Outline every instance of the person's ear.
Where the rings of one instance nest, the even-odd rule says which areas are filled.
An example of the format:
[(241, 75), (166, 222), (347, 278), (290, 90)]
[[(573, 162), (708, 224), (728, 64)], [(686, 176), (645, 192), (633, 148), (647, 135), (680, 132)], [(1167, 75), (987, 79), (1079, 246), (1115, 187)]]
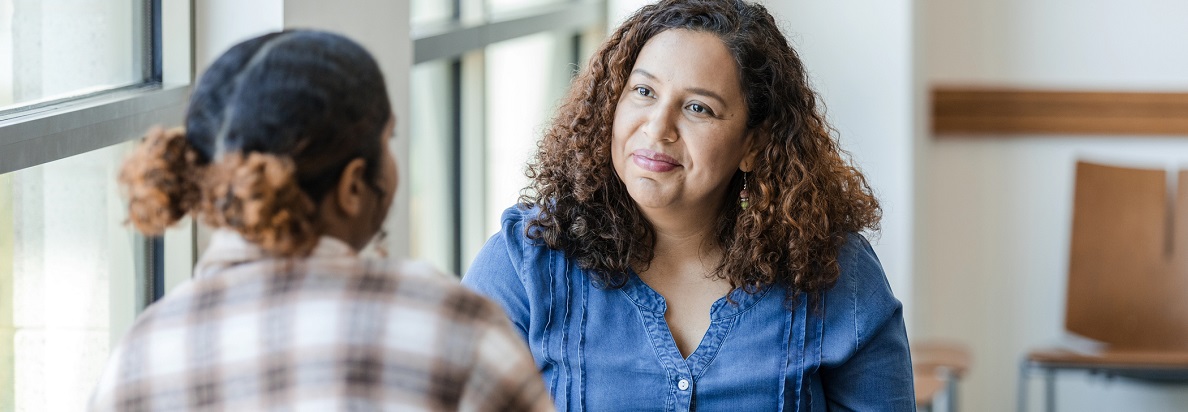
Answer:
[(362, 213), (364, 208), (367, 186), (365, 178), (366, 161), (361, 158), (356, 158), (346, 165), (335, 188), (335, 202), (338, 209), (347, 217), (355, 217)]
[(755, 161), (760, 151), (766, 144), (767, 134), (763, 132), (764, 128), (755, 128), (747, 132), (744, 144), (746, 148), (746, 152), (739, 166), (739, 170), (749, 173), (754, 170)]

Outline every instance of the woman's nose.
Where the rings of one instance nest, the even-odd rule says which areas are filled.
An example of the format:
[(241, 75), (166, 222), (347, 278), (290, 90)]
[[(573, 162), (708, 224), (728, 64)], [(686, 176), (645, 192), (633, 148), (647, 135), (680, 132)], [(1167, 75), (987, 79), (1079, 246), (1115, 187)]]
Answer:
[(668, 107), (671, 105), (656, 105), (648, 115), (644, 127), (645, 134), (652, 138), (669, 142), (673, 142), (679, 139), (675, 122), (678, 111)]

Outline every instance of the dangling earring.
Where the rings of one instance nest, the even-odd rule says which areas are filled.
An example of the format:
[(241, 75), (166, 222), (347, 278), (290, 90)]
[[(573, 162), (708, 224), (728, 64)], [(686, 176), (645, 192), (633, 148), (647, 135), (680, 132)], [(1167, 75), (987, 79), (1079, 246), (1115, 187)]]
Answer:
[(749, 195), (747, 187), (747, 172), (744, 172), (744, 179), (743, 177), (744, 184), (739, 194), (739, 204), (742, 210), (746, 210), (749, 206)]

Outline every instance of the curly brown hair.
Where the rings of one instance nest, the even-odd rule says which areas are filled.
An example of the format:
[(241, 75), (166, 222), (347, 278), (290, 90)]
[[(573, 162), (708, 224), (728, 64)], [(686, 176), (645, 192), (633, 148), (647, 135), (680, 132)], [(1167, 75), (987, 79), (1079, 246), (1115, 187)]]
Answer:
[(151, 130), (125, 162), (118, 179), (129, 199), (129, 222), (146, 235), (157, 235), (191, 212), (211, 226), (233, 229), (271, 254), (288, 257), (307, 255), (316, 245), (321, 234), (317, 224), (317, 205), (339, 180), (346, 165), (355, 159), (365, 159), (364, 177), (381, 200), (384, 190), (379, 183), (383, 146), (381, 135), (392, 113), (382, 74), (371, 55), (355, 42), (339, 35), (319, 31), (297, 30), (263, 35), (237, 44), (213, 62), (196, 85), (187, 112), (185, 129)]
[(627, 79), (642, 48), (655, 35), (669, 29), (684, 29), (715, 34), (733, 55), (741, 76), (740, 83), (747, 106), (747, 129), (758, 132), (760, 146), (750, 178), (736, 171), (729, 193), (738, 193), (747, 179), (750, 204), (745, 210), (728, 198), (717, 220), (716, 240), (725, 254), (714, 274), (729, 281), (732, 289), (753, 293), (770, 285), (784, 286), (790, 299), (803, 294), (816, 294), (830, 287), (841, 276), (837, 256), (850, 233), (877, 229), (882, 211), (863, 175), (851, 164), (835, 139), (801, 61), (765, 7), (740, 0), (665, 0), (643, 7), (625, 21), (593, 55), (584, 71), (580, 72), (538, 146), (538, 152), (527, 173), (532, 182), (521, 197), (521, 202), (540, 211), (528, 222), (526, 235), (566, 254), (588, 270), (599, 285), (614, 288), (624, 285), (633, 267), (647, 268), (654, 256), (654, 230), (615, 173), (611, 161), (612, 126), (618, 99), (625, 91)]

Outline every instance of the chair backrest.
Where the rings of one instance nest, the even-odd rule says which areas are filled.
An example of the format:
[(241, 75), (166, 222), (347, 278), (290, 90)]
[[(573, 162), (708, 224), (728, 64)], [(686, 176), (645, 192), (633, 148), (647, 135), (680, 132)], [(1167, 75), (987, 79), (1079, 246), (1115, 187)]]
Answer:
[(1172, 217), (1175, 228), (1173, 233), (1174, 251), (1174, 256), (1173, 271), (1174, 269), (1180, 278), (1188, 277), (1188, 169), (1182, 169), (1179, 174), (1177, 179), (1178, 185), (1177, 194), (1174, 211)]
[(1188, 267), (1185, 257), (1188, 241), (1188, 173), (1180, 173), (1176, 201), (1171, 202), (1166, 171), (1123, 168), (1081, 162), (1077, 163), (1065, 326), (1068, 331), (1109, 344), (1111, 348), (1143, 350), (1188, 349)]

